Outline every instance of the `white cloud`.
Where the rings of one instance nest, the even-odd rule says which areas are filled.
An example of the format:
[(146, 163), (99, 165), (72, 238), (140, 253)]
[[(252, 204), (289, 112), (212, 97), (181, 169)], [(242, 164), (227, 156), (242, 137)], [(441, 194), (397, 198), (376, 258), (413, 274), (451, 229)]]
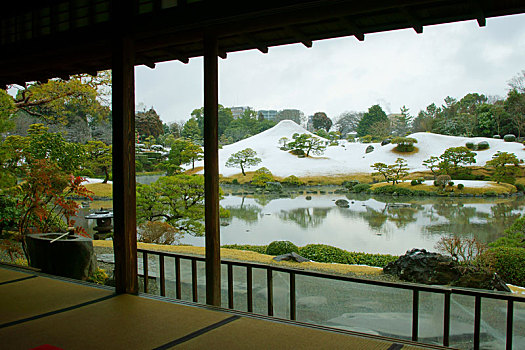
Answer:
[[(392, 112), (397, 112), (402, 105), (406, 105), (414, 115), (431, 103), (441, 104), (447, 95), (459, 98), (470, 92), (504, 96), (507, 91), (507, 80), (525, 68), (525, 15), (487, 19), (487, 27), (479, 28), (476, 21), (472, 21), (425, 27), (423, 35), (418, 35), (411, 29), (367, 35), (363, 43), (352, 37), (317, 41), (310, 50), (299, 44), (270, 48), (270, 52), (266, 55), (254, 50), (229, 54), (227, 60), (219, 60), (219, 100), (224, 106), (247, 105), (259, 109), (299, 108), (308, 115), (318, 111), (325, 111), (332, 118), (347, 110), (365, 110), (372, 105), (379, 103), (385, 108), (389, 105)], [(203, 105), (202, 58), (197, 58), (186, 65), (176, 62), (158, 64), (155, 70), (143, 67), (136, 67), (136, 101), (155, 108), (164, 121), (187, 120), (193, 109)]]

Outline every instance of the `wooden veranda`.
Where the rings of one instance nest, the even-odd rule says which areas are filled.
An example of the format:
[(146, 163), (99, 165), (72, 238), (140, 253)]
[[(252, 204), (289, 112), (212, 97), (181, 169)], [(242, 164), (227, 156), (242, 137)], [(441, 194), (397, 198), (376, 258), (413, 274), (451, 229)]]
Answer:
[(204, 56), (205, 175), (206, 273), (206, 302), (210, 305), (220, 305), (220, 265), (217, 107), (218, 103), (218, 58), (226, 59), (229, 52), (253, 49), (266, 53), (271, 46), (295, 43), (301, 43), (308, 47), (316, 40), (353, 35), (359, 41), (365, 40), (365, 34), (413, 27), (416, 33), (423, 33), (425, 26), (457, 21), (474, 20), (481, 26), (485, 26), (487, 18), (521, 13), (525, 12), (525, 2), (520, 0), (254, 0), (242, 2), (227, 0), (26, 0), (22, 1), (4, 1), (0, 6), (0, 87), (59, 77), (67, 79), (72, 74), (112, 70), (113, 160), (115, 233), (114, 237), (116, 293), (138, 294), (137, 265), (134, 148), (134, 66), (145, 65), (153, 68), (157, 62), (176, 60), (187, 63), (190, 58)]

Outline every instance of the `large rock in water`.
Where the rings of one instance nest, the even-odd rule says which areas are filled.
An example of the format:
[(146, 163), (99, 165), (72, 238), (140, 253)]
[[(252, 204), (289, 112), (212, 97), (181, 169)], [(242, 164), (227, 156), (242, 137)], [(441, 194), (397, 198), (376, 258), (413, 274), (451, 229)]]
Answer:
[(406, 281), (424, 284), (429, 284), (448, 285), (472, 288), (495, 290), (511, 292), (510, 290), (498, 275), (490, 271), (475, 267), (469, 267), (461, 266), (451, 258), (437, 253), (428, 252), (424, 249), (412, 249), (395, 261), (388, 264), (383, 270), (385, 273), (396, 275), (401, 279)]

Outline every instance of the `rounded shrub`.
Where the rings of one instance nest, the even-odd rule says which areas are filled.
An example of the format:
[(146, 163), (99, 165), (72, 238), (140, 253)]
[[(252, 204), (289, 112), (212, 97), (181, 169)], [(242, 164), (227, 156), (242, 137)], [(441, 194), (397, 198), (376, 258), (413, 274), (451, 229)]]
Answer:
[(286, 185), (293, 186), (299, 186), (304, 184), (298, 177), (294, 175), (291, 175), (283, 179), (282, 183)]
[(484, 150), (489, 149), (489, 143), (486, 141), (482, 141), (477, 144), (477, 150)]
[(354, 186), (353, 186), (351, 190), (351, 191), (356, 193), (367, 192), (370, 188), (371, 186), (368, 184), (358, 184)]
[(331, 263), (350, 264), (354, 264), (356, 263), (350, 253), (342, 249), (335, 247), (327, 245), (321, 244), (309, 244), (299, 249), (299, 254), (304, 257), (317, 262)]
[(418, 184), (421, 184), (426, 180), (422, 177), (421, 177), (417, 179)]
[(297, 253), (299, 252), (299, 248), (296, 245), (289, 241), (273, 241), (267, 246), (266, 250), (266, 254), (276, 256), (294, 252)]
[(493, 138), (496, 139), (501, 139), (501, 136), (499, 135), (493, 135)]
[(298, 156), (304, 156), (305, 154), (305, 152), (301, 149), (294, 149), (289, 152), (292, 154)]
[(520, 183), (513, 185), (516, 187), (517, 191), (523, 192), (524, 190), (525, 192), (525, 186), (522, 184), (518, 184)]
[(512, 134), (508, 134), (503, 137), (503, 138), (505, 142), (512, 142), (516, 141), (516, 136)]
[(521, 286), (525, 285), (525, 248), (509, 247), (498, 247), (496, 248), (492, 248), (486, 252), (484, 258), (497, 274), (502, 278), (504, 282)]
[(448, 186), (454, 186), (454, 182), (453, 181), (449, 181), (448, 184)]
[(273, 182), (274, 178), (271, 172), (265, 167), (261, 167), (263, 168), (257, 169), (254, 173), (254, 175), (251, 181), (251, 184), (256, 186), (263, 187), (265, 186), (267, 182)]
[(412, 180), (411, 181), (411, 186), (415, 186), (419, 184), (418, 180), (414, 179)]
[(462, 184), (458, 184), (457, 187), (460, 191), (461, 190), (464, 188), (464, 185)]
[(475, 150), (475, 148), (476, 148), (474, 143), (469, 141), (470, 142), (466, 142), (465, 146), (469, 149), (471, 150)]

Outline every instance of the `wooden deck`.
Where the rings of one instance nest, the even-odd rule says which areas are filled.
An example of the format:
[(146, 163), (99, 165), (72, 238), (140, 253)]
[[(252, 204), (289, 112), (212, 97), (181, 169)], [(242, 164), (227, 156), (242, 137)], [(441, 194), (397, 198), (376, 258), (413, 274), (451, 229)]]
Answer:
[(0, 265), (0, 349), (32, 349), (46, 344), (63, 349), (166, 349), (170, 348), (193, 349), (389, 349), (442, 349), (438, 346), (428, 346), (355, 333), (331, 331), (320, 327), (309, 327), (297, 322), (277, 320), (200, 305), (175, 302), (165, 299), (151, 298), (145, 295), (115, 294), (112, 289), (56, 278), (35, 272), (22, 270)]

